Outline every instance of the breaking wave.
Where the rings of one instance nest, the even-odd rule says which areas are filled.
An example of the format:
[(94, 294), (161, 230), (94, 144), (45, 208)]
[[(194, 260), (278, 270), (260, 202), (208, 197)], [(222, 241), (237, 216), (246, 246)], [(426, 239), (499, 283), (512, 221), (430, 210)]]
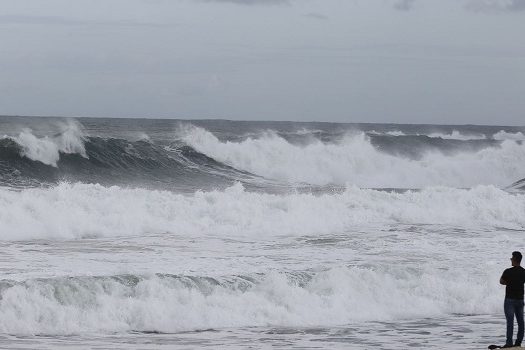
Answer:
[(37, 134), (26, 128), (16, 134), (0, 138), (0, 185), (20, 188), (44, 185), (55, 185), (62, 181), (192, 191), (200, 189), (224, 188), (239, 180), (246, 186), (268, 189), (272, 186), (340, 186), (353, 185), (370, 188), (422, 188), (430, 186), (445, 186), (465, 188), (481, 185), (504, 187), (523, 177), (525, 173), (525, 146), (521, 133), (497, 132), (494, 137), (482, 138), (478, 134), (465, 135), (453, 130), (448, 138), (445, 134), (414, 135), (396, 131), (374, 132), (332, 130), (328, 131), (299, 129), (295, 131), (253, 131), (249, 133), (233, 133), (227, 129), (225, 138), (199, 127), (186, 125), (169, 135), (169, 140), (160, 142), (141, 131), (127, 132), (119, 138), (88, 135), (81, 124), (73, 120), (56, 124), (57, 133), (45, 135)]
[[(381, 187), (416, 188), (439, 185), (458, 187), (470, 187), (481, 184), (486, 185), (506, 186), (525, 174), (525, 145), (516, 141), (506, 140), (491, 147), (484, 146), (473, 151), (468, 148), (466, 152), (457, 147), (453, 152), (425, 151), (420, 157), (412, 158), (403, 156), (400, 141), (396, 140), (389, 143), (382, 141), (376, 148), (368, 136), (363, 133), (348, 135), (338, 142), (324, 143), (315, 139), (305, 145), (293, 144), (271, 131), (257, 138), (248, 138), (240, 142), (222, 141), (205, 129), (194, 127), (186, 127), (182, 133), (182, 139), (197, 150), (223, 163), (264, 177), (292, 183), (302, 182), (319, 185), (348, 183), (363, 187), (377, 188)], [(417, 148), (412, 141), (403, 147), (410, 151)]]
[(0, 332), (14, 334), (68, 334), (98, 332), (172, 332), (233, 327), (274, 326), (302, 327), (342, 325), (357, 321), (379, 321), (440, 316), (453, 313), (478, 314), (494, 312), (501, 307), (496, 284), (487, 282), (496, 278), (497, 272), (479, 271), (466, 280), (459, 269), (418, 271), (393, 266), (380, 268), (343, 267), (316, 273), (269, 273), (265, 275), (219, 277), (164, 275), (141, 276), (127, 275), (100, 277), (69, 277), (29, 280), (20, 282), (0, 281)]
[(389, 224), (432, 224), (479, 228), (497, 227), (521, 230), (525, 228), (525, 195), (509, 193), (491, 186), (479, 186), (468, 190), (448, 188), (429, 188), (419, 191), (409, 191), (402, 193), (362, 189), (351, 187), (340, 193), (328, 193), (317, 195), (303, 193), (281, 194), (270, 194), (245, 191), (241, 184), (237, 184), (223, 191), (197, 192), (187, 195), (170, 192), (141, 189), (130, 189), (97, 185), (63, 183), (51, 188), (39, 188), (17, 191), (0, 188), (0, 240), (65, 239), (145, 235), (162, 233), (189, 236), (250, 237), (300, 236), (350, 232), (355, 226), (369, 226)]
[(78, 154), (87, 159), (86, 149), (84, 145), (85, 137), (80, 123), (73, 120), (69, 120), (66, 122), (57, 123), (60, 132), (52, 137), (47, 136), (39, 137), (35, 136), (30, 129), (26, 128), (15, 137), (4, 136), (3, 139), (9, 139), (17, 143), (20, 148), (20, 154), (34, 161), (38, 161), (44, 164), (56, 167), (60, 157), (60, 153), (67, 154)]
[(148, 187), (169, 187), (178, 189), (211, 188), (229, 186), (235, 181), (250, 181), (254, 176), (217, 162), (211, 158), (197, 152), (189, 146), (177, 144), (173, 147), (156, 144), (144, 133), (140, 134), (132, 140), (113, 138), (92, 137), (81, 134), (78, 129), (72, 127), (53, 137), (46, 136), (38, 137), (29, 130), (24, 130), (17, 136), (6, 136), (0, 140), (0, 185), (15, 187), (28, 187), (42, 185), (53, 185), (62, 181), (93, 183), (134, 185)]

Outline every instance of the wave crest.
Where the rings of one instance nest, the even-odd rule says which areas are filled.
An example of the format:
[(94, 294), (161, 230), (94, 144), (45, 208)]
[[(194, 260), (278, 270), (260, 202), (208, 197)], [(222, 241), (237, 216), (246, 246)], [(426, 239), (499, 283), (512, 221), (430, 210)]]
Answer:
[(39, 137), (35, 136), (30, 129), (27, 128), (20, 132), (18, 136), (14, 137), (3, 136), (9, 138), (18, 144), (21, 151), (21, 155), (26, 157), (32, 160), (56, 167), (60, 157), (60, 153), (68, 154), (72, 154), (76, 153), (81, 155), (82, 157), (87, 158), (86, 150), (84, 145), (85, 137), (80, 123), (73, 120), (69, 120), (66, 122), (60, 122), (55, 125), (59, 128), (59, 133), (52, 137), (47, 136)]
[(248, 138), (241, 142), (222, 141), (210, 132), (202, 128), (190, 126), (184, 128), (181, 134), (183, 140), (197, 150), (217, 160), (236, 168), (268, 178), (293, 183), (306, 183), (318, 185), (337, 184), (343, 185), (349, 183), (360, 187), (381, 188), (419, 188), (439, 185), (457, 187), (470, 187), (478, 185), (487, 185), (506, 186), (525, 174), (525, 145), (511, 140), (502, 141), (499, 146), (485, 148), (474, 152), (458, 151), (450, 155), (439, 152), (427, 152), (419, 159), (411, 159), (390, 154), (374, 147), (365, 133), (348, 135), (336, 143), (324, 143), (316, 139), (305, 145), (292, 144), (273, 132), (268, 132), (257, 138)]

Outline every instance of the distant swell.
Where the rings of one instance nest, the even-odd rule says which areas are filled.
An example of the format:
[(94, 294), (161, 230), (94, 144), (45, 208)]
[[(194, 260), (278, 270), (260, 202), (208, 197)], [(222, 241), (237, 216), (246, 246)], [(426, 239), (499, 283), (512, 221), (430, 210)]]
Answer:
[(432, 224), (479, 228), (492, 228), (496, 227), (521, 230), (525, 229), (525, 194), (509, 194), (492, 186), (479, 186), (469, 190), (446, 188), (428, 188), (423, 190), (398, 193), (349, 187), (343, 193), (328, 193), (320, 195), (294, 193), (277, 195), (245, 191), (242, 185), (238, 184), (222, 191), (198, 192), (186, 195), (165, 191), (156, 191), (94, 185), (64, 183), (52, 188), (16, 191), (0, 188), (0, 240), (59, 239), (145, 235), (162, 233), (188, 236), (261, 237), (318, 235), (338, 232), (350, 232), (355, 226), (367, 227), (376, 225), (403, 224)]

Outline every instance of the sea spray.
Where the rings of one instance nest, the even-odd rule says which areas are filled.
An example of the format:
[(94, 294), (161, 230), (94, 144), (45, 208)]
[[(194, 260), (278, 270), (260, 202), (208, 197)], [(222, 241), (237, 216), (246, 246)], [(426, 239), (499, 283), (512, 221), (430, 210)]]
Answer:
[[(87, 156), (84, 144), (85, 136), (82, 130), (81, 124), (72, 119), (65, 122), (61, 122), (56, 124), (59, 130), (57, 134), (51, 137), (49, 136), (38, 137), (33, 134), (31, 129), (27, 128), (23, 129), (17, 137), (9, 137), (21, 147), (21, 155), (22, 155), (32, 160), (56, 167), (60, 157), (60, 153), (70, 154), (77, 153), (86, 158)], [(8, 139), (8, 136), (3, 137)]]

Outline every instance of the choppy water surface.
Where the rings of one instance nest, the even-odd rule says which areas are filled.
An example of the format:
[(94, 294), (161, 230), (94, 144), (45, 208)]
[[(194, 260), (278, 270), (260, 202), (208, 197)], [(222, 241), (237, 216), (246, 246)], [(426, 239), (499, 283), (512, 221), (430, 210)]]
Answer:
[(478, 349), (503, 341), (504, 319), (502, 314), (503, 288), (497, 283), (512, 250), (522, 249), (525, 226), (525, 197), (520, 181), (525, 175), (524, 129), (505, 127), (445, 126), (199, 121), (21, 119), (0, 117), (0, 347), (12, 349), (55, 348), (139, 349), (244, 348), (398, 349), (417, 348)]
[(85, 348), (108, 349), (184, 349), (207, 348), (251, 349), (365, 349), (369, 348), (390, 349), (419, 349), (423, 348), (470, 349), (483, 349), (496, 338), (505, 336), (501, 333), (493, 330), (505, 328), (504, 321), (488, 316), (456, 315), (448, 318), (422, 319), (407, 321), (362, 323), (330, 328), (264, 328), (260, 327), (225, 329), (218, 330), (212, 329), (171, 334), (159, 333), (130, 332), (126, 334), (97, 334), (61, 336), (0, 336), (0, 344), (6, 344), (13, 349), (32, 349), (36, 347), (43, 349), (80, 349)]

